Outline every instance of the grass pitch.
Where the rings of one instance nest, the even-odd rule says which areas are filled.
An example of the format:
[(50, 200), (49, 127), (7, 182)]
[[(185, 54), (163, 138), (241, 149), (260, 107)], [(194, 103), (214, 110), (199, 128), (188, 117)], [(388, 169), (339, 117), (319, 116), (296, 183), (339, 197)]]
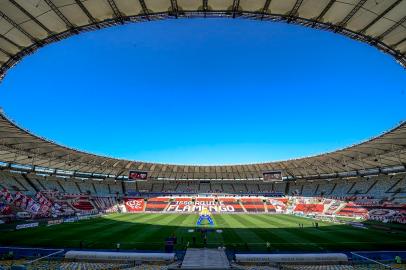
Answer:
[[(313, 227), (313, 220), (289, 215), (250, 214), (223, 214), (221, 215), (213, 215), (215, 226), (203, 226), (208, 229), (206, 246), (214, 248), (223, 245), (230, 249), (238, 251), (324, 251), (367, 250), (402, 250), (406, 245), (406, 231), (399, 230), (392, 232), (374, 228), (364, 229), (355, 228), (347, 225), (340, 225), (324, 222), (319, 222), (319, 228)], [(99, 218), (66, 224), (7, 232), (0, 232), (0, 245), (4, 245), (39, 247), (64, 247), (79, 248), (81, 240), (83, 248), (94, 249), (114, 249), (119, 241), (122, 249), (155, 250), (163, 250), (165, 238), (175, 235), (177, 239), (176, 249), (184, 249), (188, 247), (204, 247), (204, 233), (200, 232), (196, 224), (198, 214), (159, 214), (143, 213), (141, 214), (113, 214)], [(299, 223), (304, 224), (304, 228), (299, 228)], [(268, 248), (266, 242), (271, 243)]]

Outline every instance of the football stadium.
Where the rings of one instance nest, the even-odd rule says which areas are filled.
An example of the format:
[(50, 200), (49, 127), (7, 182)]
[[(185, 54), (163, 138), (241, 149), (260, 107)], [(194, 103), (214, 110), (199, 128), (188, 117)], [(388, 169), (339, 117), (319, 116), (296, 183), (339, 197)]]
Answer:
[[(401, 122), (391, 129), (370, 139), (333, 151), (307, 157), (279, 161), (233, 165), (184, 165), (137, 161), (97, 155), (59, 144), (39, 136), (17, 124), (1, 110), (0, 117), (0, 269), (95, 269), (299, 269), (342, 270), (353, 269), (406, 269), (406, 122)], [(48, 45), (80, 34), (115, 26), (171, 19), (202, 18), (246, 19), (266, 22), (281, 22), (333, 33), (367, 44), (392, 58), (402, 68), (406, 68), (406, 0), (195, 0), (0, 0), (0, 76), (3, 81), (7, 72), (27, 56)]]

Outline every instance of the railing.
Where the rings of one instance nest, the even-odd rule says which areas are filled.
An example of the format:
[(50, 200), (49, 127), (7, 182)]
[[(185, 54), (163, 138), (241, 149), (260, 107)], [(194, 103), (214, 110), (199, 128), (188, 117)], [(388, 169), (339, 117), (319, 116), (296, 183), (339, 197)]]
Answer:
[[(354, 269), (374, 269), (380, 270), (389, 269), (397, 270), (404, 269), (388, 263), (387, 264), (386, 260), (379, 261), (360, 254), (355, 252), (351, 252), (353, 265), (354, 265)], [(402, 253), (406, 253), (404, 252), (380, 252), (379, 255), (390, 253), (397, 254)], [(395, 261), (393, 257), (393, 263), (395, 263)], [(365, 268), (365, 266), (368, 266), (368, 268)], [(395, 255), (391, 256), (395, 257)], [(360, 267), (364, 266), (364, 268)], [(372, 253), (367, 253), (370, 254)]]

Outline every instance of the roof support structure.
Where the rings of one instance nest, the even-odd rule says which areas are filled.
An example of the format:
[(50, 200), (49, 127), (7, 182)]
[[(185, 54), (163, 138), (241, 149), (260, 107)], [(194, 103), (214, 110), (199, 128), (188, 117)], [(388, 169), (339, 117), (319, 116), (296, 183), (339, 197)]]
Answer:
[(0, 17), (2, 17), (4, 19), (15, 28), (22, 33), (27, 37), (34, 43), (38, 42), (39, 41), (35, 38), (29, 33), (25, 30), (18, 24), (15, 22), (0, 10)]
[(74, 27), (74, 26), (56, 6), (51, 0), (44, 0), (46, 3), (52, 10), (65, 24), (68, 29), (73, 29)]
[(22, 12), (33, 21), (38, 25), (45, 31), (49, 34), (53, 34), (51, 30), (49, 29), (24, 8), (14, 0), (9, 0), (12, 4)]
[(406, 36), (405, 38), (394, 44), (393, 47), (397, 47), (398, 46), (404, 42), (406, 41)]
[(289, 16), (295, 16), (298, 12), (298, 11), (301, 6), (303, 2), (303, 0), (296, 0), (295, 4), (291, 11), (289, 12)]
[(394, 30), (405, 22), (406, 22), (406, 17), (405, 15), (402, 19), (397, 22), (392, 26), (376, 38), (376, 40), (381, 40), (389, 34)]
[(340, 27), (345, 27), (347, 24), (351, 19), (361, 8), (367, 1), (368, 0), (360, 0), (357, 4), (350, 12), (337, 26)]
[(0, 47), (0, 52), (1, 52), (9, 57), (12, 57), (12, 54), (11, 54), (5, 50), (1, 48)]
[(232, 17), (235, 18), (237, 14), (239, 7), (240, 0), (233, 0), (232, 13)]
[(326, 6), (318, 16), (315, 20), (318, 21), (322, 20), (325, 15), (330, 9), (336, 1), (337, 0), (330, 0), (328, 4)]
[(203, 8), (204, 12), (207, 12), (208, 10), (208, 0), (203, 0)]
[(150, 20), (149, 16), (149, 12), (145, 2), (144, 0), (139, 0), (139, 2), (143, 10), (144, 17), (145, 15), (147, 19)]
[(22, 48), (23, 50), (23, 47), (19, 45), (10, 39), (5, 36), (0, 34), (0, 38), (4, 40), (15, 47), (21, 50)]
[(117, 6), (114, 0), (107, 0), (108, 3), (113, 12), (114, 16), (117, 18), (123, 23), (124, 21), (120, 11)]
[(371, 27), (381, 19), (387, 14), (391, 11), (403, 1), (404, 0), (398, 0), (395, 2), (384, 11), (380, 14), (373, 20), (363, 28), (363, 29), (359, 32), (363, 34), (364, 33)]
[(178, 12), (179, 14), (177, 0), (171, 0), (171, 6), (172, 12), (177, 19), (178, 17)]
[(96, 20), (89, 11), (84, 5), (81, 0), (75, 0), (75, 3), (79, 6), (82, 11), (88, 18), (90, 23), (96, 24), (94, 23), (98, 22)]
[(269, 9), (270, 5), (272, 1), (273, 0), (266, 0), (266, 1), (263, 8), (262, 9), (262, 15), (263, 13), (262, 20), (265, 14), (266, 14)]

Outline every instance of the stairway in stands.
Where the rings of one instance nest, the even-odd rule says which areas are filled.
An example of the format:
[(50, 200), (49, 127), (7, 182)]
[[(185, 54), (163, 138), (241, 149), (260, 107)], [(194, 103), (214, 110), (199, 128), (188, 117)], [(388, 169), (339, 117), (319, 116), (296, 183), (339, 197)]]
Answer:
[(202, 249), (193, 248), (189, 248), (186, 252), (185, 256), (181, 265), (181, 269), (230, 269), (230, 264), (224, 251), (225, 250), (211, 249), (206, 248)]

